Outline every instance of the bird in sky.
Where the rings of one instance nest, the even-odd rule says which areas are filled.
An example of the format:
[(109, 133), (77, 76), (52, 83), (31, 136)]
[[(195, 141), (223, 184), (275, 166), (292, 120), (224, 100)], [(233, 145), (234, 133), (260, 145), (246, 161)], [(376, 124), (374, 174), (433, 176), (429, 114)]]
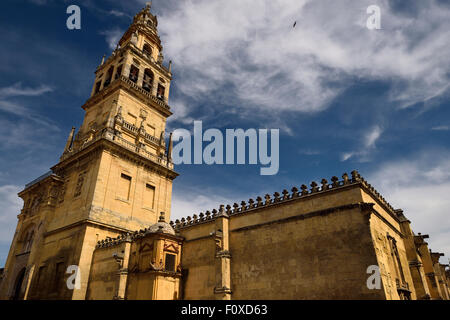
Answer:
[(295, 24), (294, 22), (293, 28), (295, 28), (297, 23), (295, 20)]

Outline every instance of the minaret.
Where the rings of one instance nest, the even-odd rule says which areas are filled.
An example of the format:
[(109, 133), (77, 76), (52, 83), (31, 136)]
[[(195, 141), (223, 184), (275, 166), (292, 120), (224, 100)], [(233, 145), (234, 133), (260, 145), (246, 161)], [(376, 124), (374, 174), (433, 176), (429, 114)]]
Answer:
[[(172, 163), (165, 154), (166, 145), (164, 138), (167, 118), (172, 115), (168, 100), (172, 74), (164, 64), (162, 53), (163, 49), (157, 30), (158, 20), (150, 11), (150, 3), (134, 17), (132, 23), (121, 39), (111, 56), (105, 58), (95, 71), (95, 79), (91, 95), (82, 107), (85, 112), (84, 121), (76, 135), (73, 128), (59, 163), (53, 167), (51, 173), (38, 179), (27, 186), (20, 194), (25, 204), (21, 214), (5, 271), (4, 288), (0, 294), (28, 299), (84, 299), (90, 274), (92, 253), (98, 240), (121, 235), (149, 227), (157, 222), (161, 211), (166, 213), (166, 219), (170, 220), (172, 182), (177, 176)], [(79, 267), (81, 278), (81, 288), (72, 290), (65, 284), (67, 266)], [(30, 233), (34, 240), (30, 252), (24, 255), (23, 239), (30, 238)], [(23, 267), (18, 291), (15, 287), (18, 283), (16, 270)], [(21, 261), (15, 261), (19, 252)]]

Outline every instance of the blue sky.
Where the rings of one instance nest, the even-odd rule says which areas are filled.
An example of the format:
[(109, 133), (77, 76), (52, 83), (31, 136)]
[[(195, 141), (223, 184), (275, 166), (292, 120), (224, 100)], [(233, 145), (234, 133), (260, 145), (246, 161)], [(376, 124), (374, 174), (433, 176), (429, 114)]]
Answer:
[[(176, 169), (181, 175), (175, 180), (172, 213), (173, 219), (266, 194), (342, 174), (357, 169), (395, 208), (403, 208), (415, 231), (431, 235), (429, 242), (433, 250), (446, 253), (445, 263), (450, 255), (450, 147), (449, 143), (450, 127), (449, 77), (450, 73), (450, 6), (446, 1), (388, 0), (353, 1), (345, 0), (289, 0), (279, 1), (197, 0), (193, 1), (155, 0), (151, 11), (158, 15), (160, 35), (164, 46), (165, 61), (173, 60), (173, 78), (169, 103), (175, 112), (168, 125), (168, 129), (183, 128), (192, 130), (194, 120), (202, 120), (204, 128), (259, 128), (280, 129), (280, 172), (275, 176), (259, 176), (259, 166), (217, 165), (180, 165)], [(81, 106), (89, 96), (96, 68), (104, 54), (110, 55), (115, 43), (130, 24), (132, 16), (143, 7), (145, 1), (109, 1), (5, 0), (0, 11), (0, 137), (0, 199), (3, 209), (0, 213), (0, 265), (4, 264), (22, 203), (16, 194), (30, 181), (45, 172), (58, 161), (71, 126), (79, 127), (84, 116)], [(77, 3), (81, 8), (83, 29), (74, 31), (66, 29), (66, 7)], [(381, 30), (368, 30), (366, 8), (373, 3), (381, 7)]]

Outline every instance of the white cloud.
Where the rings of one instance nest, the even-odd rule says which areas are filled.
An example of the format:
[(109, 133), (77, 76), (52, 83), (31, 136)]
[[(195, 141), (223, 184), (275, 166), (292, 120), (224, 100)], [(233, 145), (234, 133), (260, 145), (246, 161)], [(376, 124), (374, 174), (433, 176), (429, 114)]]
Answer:
[(100, 32), (101, 35), (105, 36), (105, 39), (110, 49), (113, 50), (115, 49), (117, 45), (124, 33), (124, 31), (117, 28), (116, 29), (108, 30)]
[(442, 125), (444, 126), (437, 126), (432, 128), (431, 130), (436, 131), (448, 131), (450, 130), (450, 126)]
[(368, 181), (378, 189), (394, 207), (403, 209), (407, 218), (412, 221), (412, 228), (415, 233), (430, 234), (428, 241), (432, 250), (447, 254), (445, 260), (450, 257), (450, 229), (449, 224), (450, 192), (450, 152), (434, 152), (426, 152), (416, 157), (412, 156), (407, 160), (393, 161), (383, 165), (380, 169), (368, 176)]
[[(59, 128), (55, 125), (53, 121), (46, 118), (38, 114), (36, 111), (26, 107), (20, 103), (9, 100), (14, 97), (35, 97), (54, 91), (51, 87), (44, 85), (34, 88), (23, 87), (21, 83), (17, 83), (7, 87), (0, 88), (0, 112), (6, 112), (28, 120), (53, 131), (59, 131)], [(8, 140), (9, 134), (4, 136), (4, 140)]]
[(0, 88), (0, 99), (19, 96), (39, 96), (46, 93), (51, 92), (54, 90), (50, 87), (46, 85), (42, 85), (36, 88), (33, 88), (23, 87), (21, 82), (20, 84), (20, 82), (13, 85), (6, 87)]
[(4, 185), (0, 187), (0, 202), (2, 206), (2, 210), (0, 210), (0, 242), (9, 242), (12, 240), (17, 222), (17, 216), (20, 212), (23, 202), (17, 195), (22, 189), (18, 186), (10, 185)]
[(376, 148), (375, 144), (381, 136), (383, 132), (383, 130), (380, 126), (376, 125), (363, 135), (360, 149), (356, 151), (346, 152), (341, 155), (341, 161), (346, 161), (353, 157), (358, 157), (359, 161), (368, 161), (371, 152)]
[(365, 147), (367, 148), (371, 148), (375, 147), (375, 142), (380, 138), (382, 131), (382, 129), (378, 126), (376, 126), (370, 130), (366, 135), (364, 141), (365, 139)]
[[(201, 212), (205, 213), (207, 210), (211, 211), (214, 209), (218, 210), (221, 204), (225, 205), (234, 203), (233, 201), (225, 197), (218, 196), (211, 192), (211, 195), (201, 194), (199, 190), (194, 190), (198, 192), (182, 192), (174, 193), (172, 200), (171, 220), (175, 221), (176, 219), (180, 219), (184, 217), (191, 216), (195, 214), (199, 214)], [(234, 201), (237, 199), (233, 199)]]
[[(321, 1), (303, 0), (263, 1), (215, 0), (175, 2), (160, 15), (160, 28), (166, 52), (174, 62), (174, 72), (178, 73), (177, 86), (181, 92), (192, 98), (207, 101), (212, 105), (218, 102), (242, 107), (255, 108), (267, 112), (290, 110), (305, 112), (319, 111), (325, 109), (333, 98), (353, 83), (351, 79), (388, 80), (394, 83), (390, 98), (403, 107), (429, 99), (443, 93), (448, 87), (449, 58), (450, 44), (447, 40), (450, 36), (449, 7), (440, 7), (434, 2), (419, 8), (416, 18), (393, 11), (386, 0), (377, 1), (382, 10), (382, 30), (371, 31), (366, 28), (367, 13), (366, 9), (374, 1), (327, 0)], [(293, 28), (294, 20), (298, 24)]]

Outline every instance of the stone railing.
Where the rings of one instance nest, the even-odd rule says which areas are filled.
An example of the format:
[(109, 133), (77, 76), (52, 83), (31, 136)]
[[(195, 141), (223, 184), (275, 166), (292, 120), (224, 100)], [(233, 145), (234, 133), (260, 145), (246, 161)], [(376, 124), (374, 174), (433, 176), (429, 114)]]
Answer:
[(136, 135), (139, 133), (148, 141), (157, 145), (160, 145), (161, 142), (160, 139), (159, 139), (144, 131), (139, 131), (142, 129), (140, 129), (134, 125), (125, 121), (126, 120), (122, 120), (122, 127), (127, 131), (135, 135)]
[(145, 228), (137, 231), (132, 232), (128, 232), (120, 235), (115, 238), (107, 238), (103, 240), (98, 241), (96, 247), (97, 248), (106, 248), (115, 246), (119, 245), (124, 242), (128, 242), (133, 241), (137, 239), (145, 237), (146, 234), (148, 234), (149, 228)]
[(65, 160), (76, 153), (80, 152), (101, 139), (105, 139), (123, 147), (132, 152), (139, 154), (145, 158), (150, 160), (171, 170), (173, 170), (174, 166), (172, 162), (168, 161), (167, 157), (160, 157), (154, 154), (149, 152), (144, 149), (125, 139), (108, 131), (107, 129), (103, 129), (101, 133), (97, 134), (93, 139), (85, 141), (80, 148), (71, 151), (66, 153), (61, 157), (60, 162)]
[(166, 157), (160, 157), (134, 144), (119, 136), (115, 135), (114, 134), (112, 139), (110, 139), (108, 135), (105, 138), (118, 144), (124, 147), (129, 150), (134, 152), (163, 166), (172, 170), (174, 167), (173, 163), (168, 161)]
[(300, 186), (300, 191), (297, 187), (293, 187), (290, 192), (285, 189), (280, 193), (276, 191), (273, 195), (267, 194), (263, 197), (258, 197), (254, 200), (249, 198), (248, 202), (242, 201), (240, 204), (236, 203), (227, 206), (221, 205), (218, 210), (206, 211), (205, 213), (195, 214), (191, 217), (183, 218), (181, 220), (171, 221), (170, 225), (176, 230), (207, 222), (223, 214), (230, 216), (238, 214), (242, 214), (260, 208), (267, 207), (313, 195), (332, 191), (343, 188), (350, 185), (361, 185), (365, 188), (389, 210), (391, 214), (395, 215), (393, 207), (369, 184), (368, 184), (356, 170), (351, 173), (351, 178), (346, 172), (342, 176), (342, 180), (335, 176), (331, 178), (331, 183), (326, 179), (322, 179), (320, 186), (316, 181), (311, 182), (310, 187), (304, 184)]
[(135, 134), (137, 134), (139, 130), (139, 128), (138, 128), (134, 125), (125, 121), (123, 121), (123, 127), (127, 130)]
[(132, 81), (126, 77), (122, 75), (115, 81), (120, 80), (128, 84), (128, 85), (147, 97), (151, 100), (152, 100), (165, 109), (170, 110), (170, 106), (167, 103), (166, 99), (162, 100), (163, 99), (158, 98), (142, 88)]

